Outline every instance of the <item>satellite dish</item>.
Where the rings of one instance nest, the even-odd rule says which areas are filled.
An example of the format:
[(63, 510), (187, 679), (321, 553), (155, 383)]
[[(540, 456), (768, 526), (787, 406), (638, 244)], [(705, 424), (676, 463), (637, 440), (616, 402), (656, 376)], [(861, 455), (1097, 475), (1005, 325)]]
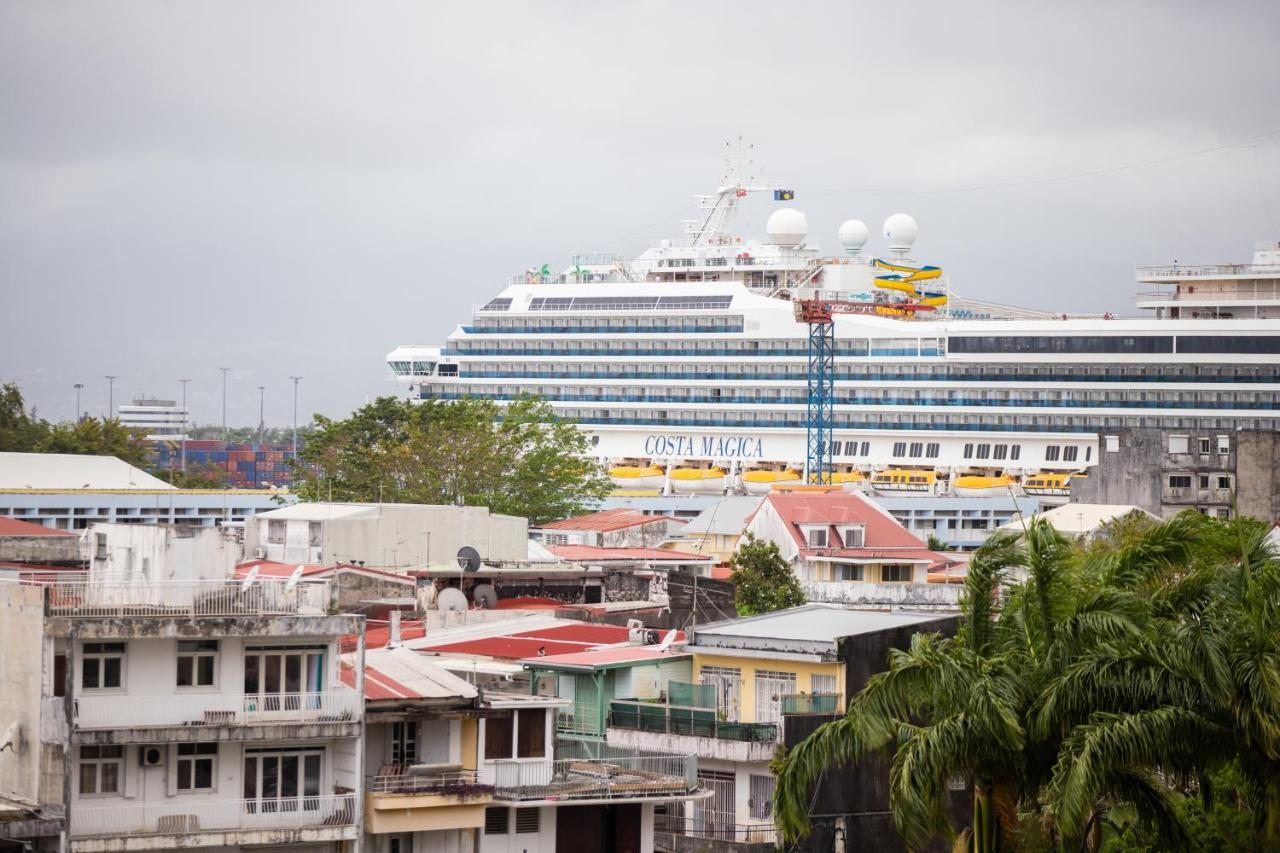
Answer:
[(678, 632), (675, 630), (670, 630), (662, 640), (657, 649), (660, 652), (666, 652), (675, 640)]
[(259, 566), (254, 565), (250, 570), (242, 581), (241, 590), (244, 591), (249, 589), (255, 582), (259, 573)]
[(286, 590), (291, 591), (295, 588), (301, 577), (304, 571), (304, 565), (299, 564), (292, 572), (285, 585)]
[(458, 551), (457, 560), (459, 567), (465, 571), (470, 572), (475, 572), (480, 568), (481, 560), (479, 553), (473, 547), (465, 546)]
[(468, 609), (468, 604), (466, 596), (461, 590), (453, 587), (449, 587), (440, 592), (436, 600), (438, 609), (444, 611), (464, 611)]
[(472, 596), (477, 608), (482, 609), (491, 610), (496, 608), (497, 600), (497, 592), (491, 584), (477, 584), (472, 591)]

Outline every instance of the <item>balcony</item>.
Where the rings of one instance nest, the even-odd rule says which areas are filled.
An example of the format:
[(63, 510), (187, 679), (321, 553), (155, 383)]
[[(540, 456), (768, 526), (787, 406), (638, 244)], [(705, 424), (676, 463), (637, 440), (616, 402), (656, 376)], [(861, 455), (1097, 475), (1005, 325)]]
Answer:
[(70, 828), (72, 850), (78, 853), (106, 850), (159, 850), (183, 847), (321, 842), (356, 839), (358, 813), (354, 794), (277, 800), (172, 801), (137, 803), (114, 803), (108, 806), (78, 806), (73, 810)]
[(188, 618), (285, 615), (321, 615), (331, 611), (332, 587), (326, 582), (255, 581), (223, 580), (112, 582), (101, 580), (61, 580), (46, 587), (46, 603), (48, 616), (81, 619), (104, 619), (130, 617), (155, 617)]
[(484, 823), (484, 807), (494, 799), (494, 786), (478, 783), (477, 771), (451, 766), (429, 765), (387, 765), (377, 775), (366, 777), (366, 815), (367, 831), (374, 833), (408, 832), (447, 829), (480, 828)]
[[(157, 696), (140, 696), (128, 694), (81, 694), (74, 702), (74, 726), (79, 742), (131, 742), (141, 730), (148, 730), (147, 737), (166, 739), (150, 729), (172, 729), (173, 740), (199, 740), (277, 738), (287, 736), (355, 737), (359, 735), (358, 723), (364, 710), (363, 696), (353, 690), (337, 690), (325, 692), (270, 694), (211, 693), (182, 693)], [(285, 733), (280, 731), (281, 726), (323, 727), (314, 731)], [(107, 738), (82, 737), (82, 732), (107, 732)], [(235, 729), (263, 728), (255, 735)]]
[(560, 801), (685, 800), (698, 796), (697, 761), (695, 755), (634, 755), (597, 759), (568, 759), (552, 761), (533, 761), (509, 759), (493, 761), (496, 800), (513, 802)]
[(839, 713), (841, 695), (836, 693), (812, 693), (810, 694), (787, 694), (780, 697), (780, 714), (785, 715), (808, 714), (830, 714)]
[(774, 853), (778, 848), (779, 836), (775, 827), (769, 822), (743, 824), (734, 822), (734, 815), (729, 812), (719, 812), (709, 809), (699, 809), (694, 817), (687, 818), (680, 815), (656, 815), (654, 828), (655, 836), (655, 848), (682, 853), (705, 853), (712, 850), (721, 853)]
[(592, 736), (597, 738), (604, 734), (604, 725), (600, 713), (599, 705), (592, 703), (576, 702), (571, 706), (558, 710), (556, 720), (558, 734), (574, 736)]
[(778, 739), (778, 727), (771, 723), (749, 723), (719, 720), (715, 709), (651, 703), (629, 700), (617, 700), (610, 704), (608, 742), (611, 746), (668, 752), (689, 752), (708, 758), (742, 762), (767, 761), (771, 759)]

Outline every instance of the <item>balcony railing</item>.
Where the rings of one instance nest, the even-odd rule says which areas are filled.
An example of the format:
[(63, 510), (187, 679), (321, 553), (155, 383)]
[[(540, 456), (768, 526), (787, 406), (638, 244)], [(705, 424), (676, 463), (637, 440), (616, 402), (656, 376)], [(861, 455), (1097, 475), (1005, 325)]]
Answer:
[(396, 772), (386, 772), (366, 778), (366, 789), (368, 793), (378, 795), (396, 795), (431, 794), (473, 797), (488, 796), (494, 794), (494, 786), (478, 783), (477, 771), (463, 769), (443, 771), (415, 772), (412, 767), (405, 767)]
[(562, 733), (573, 734), (604, 734), (604, 728), (599, 713), (599, 706), (579, 703), (559, 710), (557, 714), (557, 730)]
[(695, 755), (648, 755), (602, 759), (575, 759), (533, 762), (510, 759), (494, 761), (496, 795), (498, 799), (512, 801), (586, 799), (627, 799), (651, 797), (677, 798), (695, 793), (698, 787)]
[(749, 824), (735, 823), (733, 814), (729, 812), (714, 812), (708, 809), (695, 816), (687, 817), (679, 815), (655, 815), (655, 832), (663, 832), (695, 838), (751, 844), (776, 844), (778, 837), (776, 828), (770, 823)]
[(108, 806), (78, 806), (73, 810), (70, 829), (71, 836), (140, 835), (187, 835), (208, 831), (222, 832), (232, 831), (291, 830), (309, 828), (354, 826), (357, 817), (355, 795), (347, 794), (273, 800), (178, 801), (135, 803), (114, 803)]
[(271, 725), (297, 723), (346, 722), (359, 720), (364, 708), (363, 696), (353, 690), (336, 690), (325, 692), (267, 694), (227, 694), (181, 693), (156, 696), (139, 696), (127, 694), (81, 695), (75, 700), (75, 725), (81, 729), (118, 729), (152, 727), (197, 727)]
[(622, 700), (611, 702), (609, 725), (616, 728), (640, 731), (748, 742), (771, 743), (778, 739), (778, 727), (771, 723), (748, 723), (717, 720), (717, 712), (712, 709), (687, 707)]
[(218, 617), (248, 615), (270, 615), (323, 614), (330, 609), (331, 586), (325, 582), (313, 582), (216, 580), (119, 582), (103, 580), (67, 580), (46, 586), (46, 601), (49, 615), (79, 618), (110, 618), (135, 616), (186, 617)]
[(827, 714), (836, 713), (839, 709), (841, 695), (836, 693), (813, 693), (811, 694), (788, 694), (781, 697), (781, 711), (782, 715), (795, 714)]

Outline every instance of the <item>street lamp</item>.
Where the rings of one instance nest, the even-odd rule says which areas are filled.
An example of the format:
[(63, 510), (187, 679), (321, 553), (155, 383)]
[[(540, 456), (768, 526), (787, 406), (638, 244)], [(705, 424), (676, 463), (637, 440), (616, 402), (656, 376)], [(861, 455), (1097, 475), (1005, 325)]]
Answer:
[(297, 445), (298, 441), (297, 428), (298, 383), (304, 378), (300, 376), (291, 376), (288, 378), (294, 382), (293, 418), (292, 452), (295, 463), (297, 459)]
[(260, 418), (258, 432), (258, 444), (261, 446), (263, 442), (263, 436), (265, 427), (264, 408), (265, 386), (257, 386), (260, 393)]
[(230, 368), (226, 367), (220, 367), (222, 374), (222, 438), (225, 443), (228, 437), (227, 432), (227, 373)]
[(80, 403), (81, 405), (81, 390), (85, 385), (82, 383), (75, 383), (74, 386), (76, 398), (75, 416), (73, 420), (76, 424), (80, 422), (81, 414)]
[(107, 419), (114, 419), (114, 381), (118, 378), (118, 375), (106, 375), (105, 377), (109, 383), (109, 404), (108, 408)]
[(191, 380), (188, 378), (178, 380), (182, 386), (182, 411), (183, 417), (182, 432), (180, 442), (181, 469), (184, 474), (185, 472), (186, 455), (185, 457), (187, 435), (189, 428), (189, 414), (187, 408), (187, 385)]

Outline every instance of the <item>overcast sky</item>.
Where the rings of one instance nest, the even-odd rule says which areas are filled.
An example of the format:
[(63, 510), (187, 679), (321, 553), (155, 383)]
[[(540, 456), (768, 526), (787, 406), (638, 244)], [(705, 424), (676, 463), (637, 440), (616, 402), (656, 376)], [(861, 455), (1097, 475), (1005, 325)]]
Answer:
[[(397, 343), (436, 344), (513, 274), (543, 261), (559, 268), (574, 250), (610, 250), (634, 256), (654, 238), (677, 235), (694, 193), (715, 189), (725, 141), (743, 134), (767, 178), (793, 186), (815, 242), (835, 252), (840, 221), (862, 217), (874, 231), (891, 212), (910, 211), (921, 225), (915, 255), (945, 268), (958, 293), (1054, 310), (1132, 313), (1133, 266), (1154, 261), (1247, 261), (1255, 239), (1280, 237), (1280, 134), (1280, 76), (1280, 4), (1183, 2), (576, 3), (58, 2), (0, 2), (0, 378), (18, 382), (44, 418), (72, 418), (75, 382), (86, 383), (82, 407), (97, 415), (107, 408), (106, 374), (118, 374), (116, 401), (140, 394), (176, 397), (186, 376), (197, 421), (220, 422), (220, 366), (230, 366), (230, 423), (256, 424), (259, 384), (267, 387), (267, 423), (290, 422), (290, 374), (302, 374), (301, 411), (337, 415), (393, 389), (383, 359)], [(739, 224), (757, 234), (774, 204), (753, 198)], [(1048, 179), (1161, 160), (1155, 164), (1067, 180)]]

